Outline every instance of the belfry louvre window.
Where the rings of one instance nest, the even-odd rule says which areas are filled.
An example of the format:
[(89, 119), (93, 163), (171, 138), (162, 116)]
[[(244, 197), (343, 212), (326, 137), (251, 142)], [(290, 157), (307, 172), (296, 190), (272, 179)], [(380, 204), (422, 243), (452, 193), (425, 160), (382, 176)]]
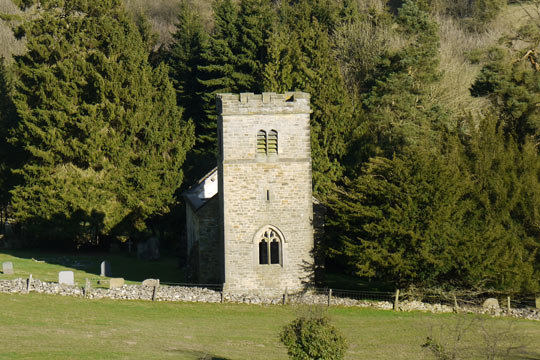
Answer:
[(257, 134), (257, 154), (267, 154), (267, 139), (266, 132), (263, 130), (259, 130)]
[(257, 134), (257, 148), (256, 150), (257, 154), (266, 155), (274, 154), (278, 154), (278, 132), (275, 130), (270, 130), (268, 133), (264, 130), (259, 130)]
[(278, 134), (276, 130), (271, 130), (268, 134), (268, 154), (277, 154), (278, 152)]
[(271, 229), (267, 229), (261, 234), (258, 245), (259, 249), (259, 264), (262, 265), (277, 264), (281, 264), (281, 257), (282, 241), (279, 236), (275, 231)]

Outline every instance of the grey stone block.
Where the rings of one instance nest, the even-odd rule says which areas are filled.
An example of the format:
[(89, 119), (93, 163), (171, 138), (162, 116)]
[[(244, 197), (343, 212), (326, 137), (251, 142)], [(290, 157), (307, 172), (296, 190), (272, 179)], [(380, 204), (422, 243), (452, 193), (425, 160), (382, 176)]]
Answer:
[(59, 274), (59, 284), (62, 285), (68, 285), (73, 286), (74, 284), (74, 275), (73, 271), (60, 271)]
[(109, 288), (111, 289), (123, 287), (125, 285), (125, 281), (124, 278), (111, 278), (109, 284)]
[(3, 265), (3, 274), (8, 275), (10, 275), (14, 274), (14, 271), (12, 262), (4, 262)]

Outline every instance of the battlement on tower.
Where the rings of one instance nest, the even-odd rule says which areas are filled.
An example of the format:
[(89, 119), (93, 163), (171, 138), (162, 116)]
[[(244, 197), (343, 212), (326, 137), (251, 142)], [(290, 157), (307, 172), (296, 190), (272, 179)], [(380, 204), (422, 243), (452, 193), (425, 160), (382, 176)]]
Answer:
[(246, 93), (237, 94), (225, 93), (217, 95), (216, 105), (218, 114), (225, 115), (278, 114), (302, 114), (311, 113), (310, 102), (310, 94), (302, 92), (288, 92), (281, 94), (270, 92), (260, 94)]

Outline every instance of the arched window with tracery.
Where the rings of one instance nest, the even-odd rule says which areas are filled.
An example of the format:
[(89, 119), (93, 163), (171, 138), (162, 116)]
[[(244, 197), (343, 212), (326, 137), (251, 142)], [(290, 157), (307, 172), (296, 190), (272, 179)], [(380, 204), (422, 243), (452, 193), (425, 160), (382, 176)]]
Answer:
[(282, 240), (280, 234), (274, 228), (268, 227), (261, 232), (257, 242), (258, 242), (259, 264), (261, 265), (282, 264)]

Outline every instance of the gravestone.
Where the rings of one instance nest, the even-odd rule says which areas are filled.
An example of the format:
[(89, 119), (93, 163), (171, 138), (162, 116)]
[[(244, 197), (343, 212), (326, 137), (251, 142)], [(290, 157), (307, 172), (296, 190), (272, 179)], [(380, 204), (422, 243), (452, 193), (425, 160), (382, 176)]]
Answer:
[(110, 277), (112, 276), (110, 263), (107, 261), (102, 261), (101, 266), (101, 271), (100, 276)]
[(493, 298), (489, 298), (485, 300), (482, 306), (484, 309), (493, 310), (499, 310), (500, 308), (499, 304), (497, 299)]
[(110, 289), (119, 288), (120, 288), (125, 285), (123, 284), (125, 283), (124, 278), (112, 278), (108, 281), (110, 281), (109, 286)]
[(12, 262), (4, 262), (3, 265), (3, 274), (10, 275), (14, 274), (13, 266)]
[(159, 286), (159, 279), (147, 279), (143, 281), (142, 284), (143, 287), (154, 287)]
[(59, 274), (59, 284), (62, 285), (69, 285), (73, 286), (74, 284), (74, 275), (73, 271), (60, 271)]

